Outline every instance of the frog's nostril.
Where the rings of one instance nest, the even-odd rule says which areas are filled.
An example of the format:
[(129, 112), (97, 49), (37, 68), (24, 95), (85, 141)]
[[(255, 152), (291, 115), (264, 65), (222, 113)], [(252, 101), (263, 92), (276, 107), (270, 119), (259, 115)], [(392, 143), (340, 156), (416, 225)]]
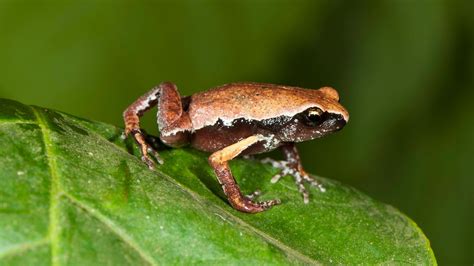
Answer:
[(326, 121), (326, 126), (328, 129), (329, 130), (339, 130), (343, 128), (345, 126), (346, 122), (346, 121), (342, 115), (338, 114), (330, 114), (329, 120), (328, 118)]
[(343, 128), (345, 126), (346, 122), (346, 121), (342, 116), (336, 119), (336, 127), (338, 130)]

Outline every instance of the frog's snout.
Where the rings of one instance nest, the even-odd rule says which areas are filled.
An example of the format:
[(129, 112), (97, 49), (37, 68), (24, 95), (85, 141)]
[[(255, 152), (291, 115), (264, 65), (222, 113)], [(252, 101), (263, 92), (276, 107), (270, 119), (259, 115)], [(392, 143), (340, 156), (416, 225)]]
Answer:
[(325, 124), (327, 125), (324, 125), (326, 128), (331, 129), (334, 131), (336, 131), (340, 130), (345, 126), (347, 122), (344, 117), (340, 114), (331, 114), (330, 113), (329, 118), (326, 119)]

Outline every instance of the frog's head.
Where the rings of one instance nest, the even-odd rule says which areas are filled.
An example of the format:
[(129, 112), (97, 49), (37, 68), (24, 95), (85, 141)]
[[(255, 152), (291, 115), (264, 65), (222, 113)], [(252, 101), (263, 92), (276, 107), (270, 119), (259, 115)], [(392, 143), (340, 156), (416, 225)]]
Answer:
[(292, 117), (289, 122), (285, 124), (281, 130), (281, 138), (283, 141), (298, 142), (309, 140), (322, 137), (334, 132), (341, 130), (349, 120), (349, 115), (347, 111), (339, 102), (339, 96), (337, 91), (330, 87), (324, 87), (317, 90), (314, 90), (312, 104), (308, 106), (305, 110), (300, 112)]

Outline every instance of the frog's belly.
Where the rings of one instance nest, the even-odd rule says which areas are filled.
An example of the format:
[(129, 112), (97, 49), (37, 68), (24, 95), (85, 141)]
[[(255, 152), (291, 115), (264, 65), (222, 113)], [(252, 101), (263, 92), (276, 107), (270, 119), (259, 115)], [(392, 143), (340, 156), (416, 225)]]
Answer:
[[(190, 145), (196, 149), (208, 152), (214, 152), (236, 143), (245, 138), (258, 134), (265, 136), (272, 135), (268, 130), (260, 128), (256, 125), (244, 124), (239, 124), (231, 126), (230, 127), (222, 125), (222, 123), (217, 123), (216, 125), (204, 127), (194, 132), (194, 133), (191, 137)], [(267, 152), (280, 146), (280, 143), (269, 139), (257, 143), (251, 146), (241, 153), (241, 155), (247, 155)]]

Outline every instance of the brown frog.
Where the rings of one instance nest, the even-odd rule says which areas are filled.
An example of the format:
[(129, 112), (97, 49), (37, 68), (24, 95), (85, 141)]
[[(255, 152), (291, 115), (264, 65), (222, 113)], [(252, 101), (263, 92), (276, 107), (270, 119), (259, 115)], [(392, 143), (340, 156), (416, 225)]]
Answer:
[(279, 199), (260, 202), (253, 201), (251, 196), (244, 196), (236, 182), (227, 162), (238, 156), (264, 153), (280, 147), (285, 156), (285, 161), (280, 162), (269, 160), (274, 166), (283, 170), (271, 182), (276, 182), (282, 176), (288, 174), (293, 176), (306, 204), (309, 200), (309, 195), (303, 183), (308, 183), (324, 191), (324, 188), (304, 171), (295, 143), (314, 139), (342, 129), (349, 119), (349, 114), (340, 103), (337, 91), (330, 87), (323, 87), (317, 90), (279, 85), (259, 83), (234, 83), (221, 86), (186, 97), (181, 97), (175, 85), (165, 81), (138, 99), (123, 112), (126, 136), (131, 135), (139, 145), (142, 155), (142, 159), (150, 169), (154, 169), (154, 163), (149, 154), (153, 155), (158, 162), (163, 163), (157, 152), (147, 143), (139, 125), (139, 118), (146, 111), (155, 106), (158, 107), (157, 120), (161, 141), (170, 147), (179, 147), (189, 144), (196, 149), (212, 153), (208, 160), (215, 173), (230, 204), (237, 210), (250, 213), (260, 212), (280, 203)]

